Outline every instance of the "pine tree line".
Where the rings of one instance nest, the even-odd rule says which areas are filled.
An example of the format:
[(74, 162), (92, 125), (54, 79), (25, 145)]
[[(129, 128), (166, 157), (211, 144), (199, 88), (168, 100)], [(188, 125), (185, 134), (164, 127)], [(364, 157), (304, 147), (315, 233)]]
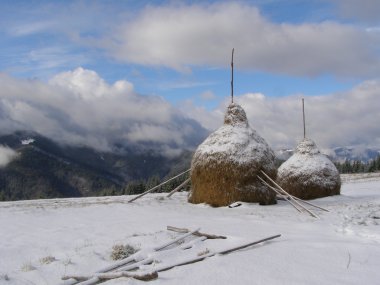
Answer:
[(380, 155), (378, 155), (376, 159), (371, 160), (368, 162), (362, 162), (357, 160), (355, 161), (350, 161), (346, 160), (342, 163), (336, 162), (335, 165), (340, 173), (344, 174), (347, 173), (364, 173), (380, 171)]

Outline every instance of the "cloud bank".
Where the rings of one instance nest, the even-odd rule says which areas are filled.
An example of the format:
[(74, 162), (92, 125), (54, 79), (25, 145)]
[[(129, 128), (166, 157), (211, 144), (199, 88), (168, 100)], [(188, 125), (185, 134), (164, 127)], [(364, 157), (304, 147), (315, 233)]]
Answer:
[[(115, 150), (114, 145), (148, 147), (166, 154), (177, 154), (181, 150), (195, 148), (208, 133), (222, 125), (225, 109), (229, 102), (229, 97), (215, 110), (209, 111), (202, 107), (193, 105), (191, 101), (183, 102), (179, 110), (160, 97), (138, 95), (129, 81), (121, 80), (109, 85), (94, 71), (80, 68), (55, 75), (47, 84), (37, 80), (23, 80), (10, 77), (0, 73), (0, 128), (4, 134), (19, 130), (31, 130), (65, 144), (90, 146), (100, 150), (109, 151)], [(306, 122), (307, 136), (313, 139), (322, 148), (353, 145), (380, 146), (380, 129), (378, 123), (380, 119), (380, 80), (368, 80), (345, 92), (321, 96), (305, 96)], [(257, 93), (248, 93), (236, 96), (235, 101), (243, 106), (251, 124), (268, 142), (275, 149), (294, 147), (303, 136), (301, 100), (303, 94), (284, 97), (270, 97)]]
[(0, 168), (5, 166), (15, 158), (17, 157), (17, 153), (12, 149), (6, 146), (0, 145)]
[(13, 78), (0, 73), (0, 129), (4, 132), (11, 132), (15, 130), (31, 130), (66, 144), (72, 144), (89, 146), (102, 150), (111, 150), (116, 145), (152, 146), (167, 154), (175, 153), (181, 149), (192, 148), (205, 134), (205, 130), (195, 121), (187, 118), (163, 99), (157, 96), (143, 96), (136, 93), (131, 83), (125, 80), (121, 80), (111, 84), (106, 83), (96, 72), (81, 68), (61, 73), (52, 78), (47, 84), (36, 80), (22, 80)]
[(380, 22), (380, 16), (379, 18), (380, 10), (380, 2), (377, 0), (331, 0), (337, 4), (340, 15), (347, 18), (355, 19), (366, 22), (375, 24)]
[[(341, 146), (361, 145), (371, 147), (380, 147), (380, 80), (370, 80), (359, 84), (350, 91), (322, 96), (305, 96), (306, 124), (306, 136), (316, 141), (321, 148), (329, 148)], [(301, 95), (273, 98), (257, 93), (250, 93), (235, 97), (235, 101), (245, 109), (251, 126), (261, 134), (274, 149), (293, 148), (303, 137), (302, 106)], [(193, 118), (198, 120), (204, 127), (213, 130), (222, 125), (225, 108), (229, 102), (227, 101), (210, 113), (201, 107), (194, 106), (189, 102), (182, 110)]]
[(323, 74), (332, 74), (344, 77), (362, 77), (378, 75), (380, 71), (380, 56), (378, 48), (380, 41), (380, 35), (346, 24), (330, 21), (315, 23), (289, 24), (285, 23), (279, 24), (271, 22), (262, 16), (257, 8), (240, 2), (236, 3), (229, 2), (204, 5), (197, 4), (191, 5), (181, 5), (149, 6), (131, 20), (123, 24), (113, 31), (112, 36), (103, 40), (100, 45), (107, 50), (115, 58), (121, 61), (149, 66), (163, 66), (182, 71), (186, 71), (194, 65), (225, 67), (228, 63), (232, 46), (236, 49), (235, 63), (240, 68), (251, 69), (300, 76), (315, 76)]

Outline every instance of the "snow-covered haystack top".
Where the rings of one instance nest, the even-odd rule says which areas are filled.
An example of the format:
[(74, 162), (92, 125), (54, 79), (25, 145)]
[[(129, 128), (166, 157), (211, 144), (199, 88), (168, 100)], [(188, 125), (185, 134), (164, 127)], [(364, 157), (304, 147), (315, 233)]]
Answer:
[(279, 184), (287, 191), (291, 194), (302, 199), (311, 199), (340, 194), (341, 183), (339, 173), (335, 166), (325, 155), (321, 154), (316, 145), (312, 140), (306, 138), (299, 143), (294, 154), (287, 161), (282, 164), (278, 170), (278, 175), (277, 179)]
[(272, 177), (276, 178), (275, 157), (273, 152), (263, 138), (258, 135), (256, 131), (250, 128), (245, 112), (242, 107), (233, 103), (228, 106), (224, 121), (224, 125), (209, 136), (197, 149), (192, 159), (191, 174), (192, 189), (189, 201), (193, 203), (207, 203), (214, 206), (225, 206), (235, 201), (256, 202), (263, 204), (270, 204), (275, 203), (275, 194), (257, 179), (257, 175), (262, 169)]

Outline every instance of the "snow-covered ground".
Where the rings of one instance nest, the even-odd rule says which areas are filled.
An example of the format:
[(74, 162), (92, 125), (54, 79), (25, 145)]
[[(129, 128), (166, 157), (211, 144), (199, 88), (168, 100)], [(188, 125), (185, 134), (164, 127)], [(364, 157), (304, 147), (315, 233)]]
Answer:
[[(315, 204), (325, 207), (331, 212), (316, 211), (320, 219), (296, 212), (286, 201), (280, 201), (278, 205), (264, 206), (246, 203), (236, 208), (212, 208), (204, 204), (196, 205), (187, 203), (186, 193), (178, 193), (167, 199), (164, 194), (150, 194), (132, 203), (127, 203), (131, 196), (93, 198), (41, 200), (0, 203), (0, 284), (63, 284), (62, 276), (72, 274), (90, 274), (114, 262), (110, 258), (113, 245), (128, 244), (141, 249), (140, 258), (151, 256), (155, 260), (152, 264), (143, 266), (143, 270), (152, 270), (181, 259), (227, 248), (277, 234), (282, 236), (265, 243), (227, 254), (210, 257), (200, 262), (178, 267), (162, 272), (151, 284), (363, 284), (380, 284), (380, 174), (368, 177), (343, 176), (342, 195), (314, 200)], [(199, 241), (190, 249), (185, 250), (175, 247), (154, 253), (152, 248), (174, 239), (181, 234), (165, 230), (167, 225), (195, 229), (200, 227), (202, 232), (228, 236), (227, 239)], [(144, 282), (133, 279), (121, 278), (111, 280), (101, 284), (141, 284)]]

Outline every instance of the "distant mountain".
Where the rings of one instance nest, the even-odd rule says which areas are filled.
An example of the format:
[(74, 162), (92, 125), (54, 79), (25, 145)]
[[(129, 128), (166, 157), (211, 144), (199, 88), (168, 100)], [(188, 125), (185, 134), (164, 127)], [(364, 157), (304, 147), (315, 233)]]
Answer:
[[(337, 162), (352, 161), (358, 161), (366, 163), (377, 158), (378, 155), (380, 155), (380, 149), (374, 148), (368, 148), (360, 146), (352, 147), (339, 147), (331, 149), (324, 149), (320, 151), (327, 155), (333, 162)], [(291, 149), (280, 149), (275, 152), (277, 158), (283, 161), (287, 160), (295, 151)]]
[(186, 170), (190, 167), (191, 151), (185, 151), (172, 159), (153, 151), (141, 151), (124, 148), (122, 152), (102, 152), (86, 147), (64, 146), (38, 134), (29, 132), (17, 132), (12, 134), (0, 136), (0, 144), (8, 146), (16, 151), (19, 155), (5, 167), (0, 168), (0, 200), (13, 200), (46, 198), (91, 196), (117, 194), (122, 194), (128, 183), (132, 181), (146, 181), (153, 176), (161, 178)]
[(365, 163), (369, 161), (377, 158), (377, 157), (380, 153), (380, 149), (375, 148), (371, 149), (372, 148), (354, 147), (339, 147), (333, 149), (333, 153), (334, 154), (330, 155), (333, 160), (339, 162), (344, 162), (345, 160), (352, 161), (358, 161), (363, 162)]

